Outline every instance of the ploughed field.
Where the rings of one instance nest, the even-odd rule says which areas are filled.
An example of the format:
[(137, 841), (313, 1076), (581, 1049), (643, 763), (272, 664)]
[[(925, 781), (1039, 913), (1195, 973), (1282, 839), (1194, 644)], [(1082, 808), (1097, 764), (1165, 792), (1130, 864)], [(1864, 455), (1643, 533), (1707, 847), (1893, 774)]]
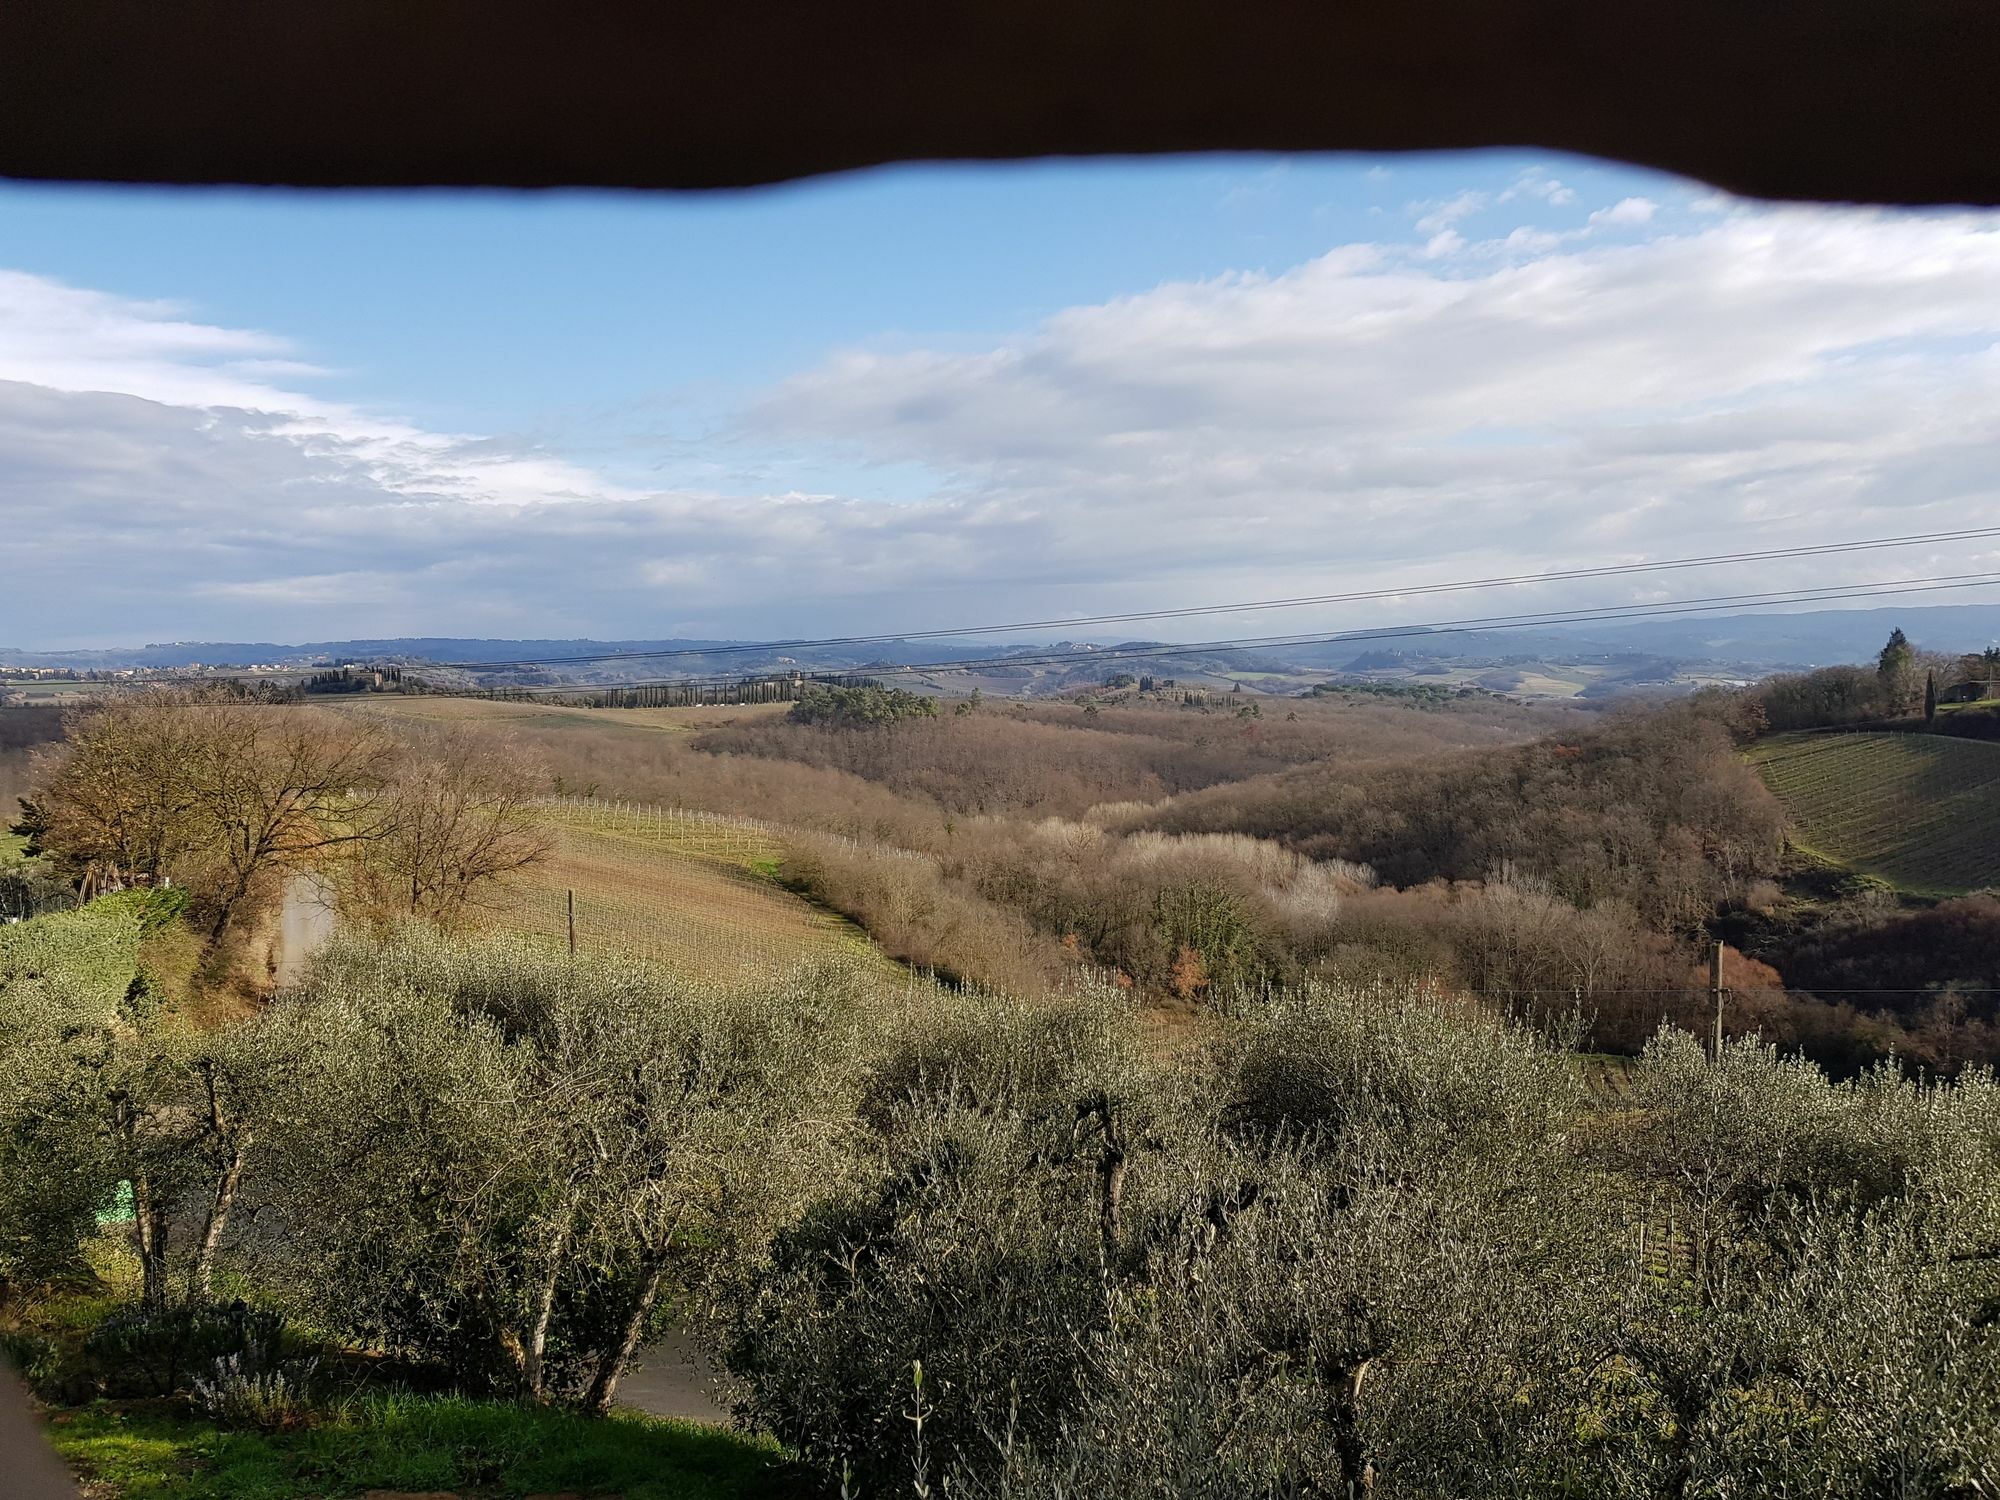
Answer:
[(1945, 897), (2000, 884), (2000, 744), (1942, 736), (1900, 733), (1799, 733), (1774, 735), (1753, 746), (1749, 756), (1768, 785), (1784, 801), (1794, 823), (1794, 842), (1804, 851), (1919, 895)]

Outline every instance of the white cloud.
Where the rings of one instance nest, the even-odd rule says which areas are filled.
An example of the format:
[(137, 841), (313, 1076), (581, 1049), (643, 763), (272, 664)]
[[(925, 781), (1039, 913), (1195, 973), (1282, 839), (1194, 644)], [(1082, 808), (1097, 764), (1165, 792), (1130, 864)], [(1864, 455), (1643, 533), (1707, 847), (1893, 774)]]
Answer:
[(1534, 228), (1530, 226), (1520, 226), (1510, 232), (1500, 244), (1504, 251), (1519, 253), (1542, 254), (1557, 248), (1574, 235)]
[[(724, 482), (702, 490), (647, 491), (553, 454), (492, 438), (439, 433), (314, 395), (311, 355), (275, 337), (13, 273), (0, 275), (0, 529), (9, 557), (0, 644), (189, 637), (283, 640), (382, 634), (756, 634), (903, 626), (1257, 597), (1948, 526), (1985, 513), (2000, 457), (2000, 228), (1993, 217), (1738, 207), (1664, 234), (1628, 200), (1600, 212), (1640, 236), (1520, 227), (1501, 239), (1469, 241), (1449, 225), (1415, 245), (1348, 245), (1277, 276), (1230, 275), (1070, 309), (1011, 337), (961, 349), (845, 350), (775, 386), (716, 444), (714, 472), (782, 471), (818, 494)], [(1910, 554), (1673, 582), (1677, 592), (1973, 569), (1979, 557)], [(923, 499), (888, 505), (828, 492), (824, 476), (900, 464), (937, 478)], [(1639, 595), (1602, 585), (1548, 596), (1572, 603)], [(1551, 203), (1563, 185), (1541, 177), (1517, 195)], [(1433, 618), (1457, 604), (1412, 602), (1401, 617)]]
[(1468, 190), (1440, 203), (1413, 206), (1425, 210), (1415, 221), (1415, 228), (1422, 234), (1435, 235), (1483, 210), (1490, 202), (1489, 195), (1481, 191)]
[[(1383, 247), (1349, 247), (1275, 278), (1225, 277), (1069, 311), (1011, 341), (971, 353), (844, 354), (776, 391), (760, 415), (767, 429), (860, 441), (869, 454), (953, 472), (986, 504), (1061, 516), (1073, 550), (1095, 550), (1176, 590), (1251, 595), (1365, 575), (1387, 564), (1434, 577), (1463, 571), (1468, 551), (1535, 564), (1910, 529), (1960, 518), (1980, 494), (1980, 465), (2000, 462), (2000, 437), (1988, 415), (2000, 390), (2000, 232), (1992, 219), (1783, 209), (1728, 217), (1693, 233), (1607, 246), (1514, 242), (1537, 256), (1468, 275), (1463, 259), (1439, 270)], [(1877, 577), (1905, 562), (1862, 558), (1847, 576)]]
[(175, 305), (124, 299), (18, 272), (0, 271), (0, 379), (67, 393), (118, 393), (181, 409), (230, 409), (265, 419), (257, 424), (307, 450), (338, 454), (365, 469), (383, 490), (452, 495), (468, 500), (507, 504), (607, 491), (602, 479), (544, 454), (495, 450), (479, 440), (425, 431), (311, 394), (290, 383), (324, 374), (319, 367), (295, 358), (289, 343), (270, 334), (191, 322)]
[(1575, 200), (1575, 191), (1546, 173), (1537, 169), (1531, 169), (1520, 174), (1512, 185), (1499, 195), (1499, 201), (1505, 202), (1523, 198), (1537, 199), (1555, 206), (1566, 206)]
[(1588, 219), (1592, 225), (1606, 224), (1620, 226), (1635, 226), (1650, 223), (1659, 206), (1650, 199), (1635, 196), (1624, 198), (1611, 207), (1593, 212)]

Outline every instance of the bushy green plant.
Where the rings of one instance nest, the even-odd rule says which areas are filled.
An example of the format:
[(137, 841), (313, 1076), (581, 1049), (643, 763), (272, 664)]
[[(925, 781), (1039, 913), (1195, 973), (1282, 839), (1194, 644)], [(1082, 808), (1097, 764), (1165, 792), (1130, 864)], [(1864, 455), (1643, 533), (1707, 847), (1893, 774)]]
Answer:
[(186, 888), (173, 886), (136, 887), (104, 897), (92, 904), (92, 909), (128, 913), (136, 919), (142, 934), (160, 931), (181, 919), (191, 907), (191, 894)]
[(245, 1352), (234, 1352), (215, 1360), (206, 1374), (194, 1377), (190, 1394), (195, 1409), (223, 1426), (270, 1430), (303, 1425), (313, 1417), (316, 1406), (312, 1384), (317, 1362), (272, 1363)]
[(902, 689), (873, 686), (852, 687), (808, 685), (787, 715), (792, 722), (838, 728), (884, 727), (915, 718), (937, 718), (938, 700)]
[(511, 944), (459, 944), (411, 927), (385, 945), (339, 944), (265, 1022), (273, 1059), (292, 1087), (263, 1134), (267, 1190), (289, 1232), (264, 1257), (263, 1272), (327, 1326), (404, 1356), (443, 1364), (464, 1387), (608, 1406), (625, 1365), (676, 1295), (691, 1296), (739, 1244), (756, 1244), (816, 1186), (839, 1177), (837, 1153), (862, 995), (852, 976), (825, 969), (755, 992), (719, 992), (634, 965), (578, 964)]
[(55, 1373), (61, 1363), (61, 1351), (54, 1340), (39, 1334), (19, 1332), (0, 1333), (0, 1362), (10, 1365), (33, 1388), (41, 1388)]
[(100, 899), (76, 910), (56, 911), (16, 924), (0, 925), (0, 986), (59, 977), (75, 991), (108, 1006), (121, 1000), (138, 971), (138, 945), (143, 923), (131, 897), (147, 895), (137, 892)]

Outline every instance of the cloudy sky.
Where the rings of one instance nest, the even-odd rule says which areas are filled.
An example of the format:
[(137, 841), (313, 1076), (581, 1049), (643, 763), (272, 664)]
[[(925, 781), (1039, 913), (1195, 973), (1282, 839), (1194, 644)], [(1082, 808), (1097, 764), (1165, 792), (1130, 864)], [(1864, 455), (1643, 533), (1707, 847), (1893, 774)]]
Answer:
[[(0, 645), (42, 648), (173, 640), (387, 636), (773, 636), (919, 628), (1256, 599), (2000, 523), (2000, 217), (1749, 206), (1684, 183), (1578, 160), (1497, 155), (1282, 163), (1224, 160), (892, 171), (768, 193), (679, 200), (594, 195), (361, 197), (0, 188)], [(2000, 547), (1967, 546), (1587, 583), (1160, 627), (1186, 639), (1996, 569)], [(1993, 588), (1925, 602), (2000, 600)]]

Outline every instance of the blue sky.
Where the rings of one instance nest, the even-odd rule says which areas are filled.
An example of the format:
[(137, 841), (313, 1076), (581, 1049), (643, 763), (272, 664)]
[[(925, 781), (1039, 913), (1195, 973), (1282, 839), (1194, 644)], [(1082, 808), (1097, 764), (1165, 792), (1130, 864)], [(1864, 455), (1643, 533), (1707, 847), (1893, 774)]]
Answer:
[(770, 634), (905, 626), (1263, 596), (1385, 574), (1422, 581), (1509, 566), (1683, 553), (1750, 534), (1779, 546), (1817, 527), (1855, 535), (1951, 524), (1994, 457), (1979, 401), (1992, 378), (2000, 239), (1987, 217), (1760, 209), (1658, 176), (1575, 159), (1496, 153), (1383, 159), (1207, 159), (896, 169), (753, 193), (710, 196), (318, 195), (0, 187), (0, 459), (0, 520), (16, 540), (0, 645), (353, 634)]
[[(9, 267), (137, 299), (178, 301), (206, 322), (279, 331), (347, 377), (325, 387), (433, 424), (489, 430), (535, 425), (551, 411), (775, 380), (844, 344), (902, 338), (949, 341), (1001, 335), (1062, 309), (1178, 281), (1248, 270), (1282, 271), (1344, 242), (1404, 233), (1407, 204), (1449, 198), (1479, 180), (1503, 185), (1537, 164), (1555, 166), (1594, 200), (1676, 191), (1678, 183), (1594, 162), (1496, 154), (1385, 159), (1175, 158), (883, 169), (757, 191), (698, 196), (585, 193), (315, 194), (0, 186), (0, 256)], [(1583, 222), (1582, 203), (1551, 217)]]

